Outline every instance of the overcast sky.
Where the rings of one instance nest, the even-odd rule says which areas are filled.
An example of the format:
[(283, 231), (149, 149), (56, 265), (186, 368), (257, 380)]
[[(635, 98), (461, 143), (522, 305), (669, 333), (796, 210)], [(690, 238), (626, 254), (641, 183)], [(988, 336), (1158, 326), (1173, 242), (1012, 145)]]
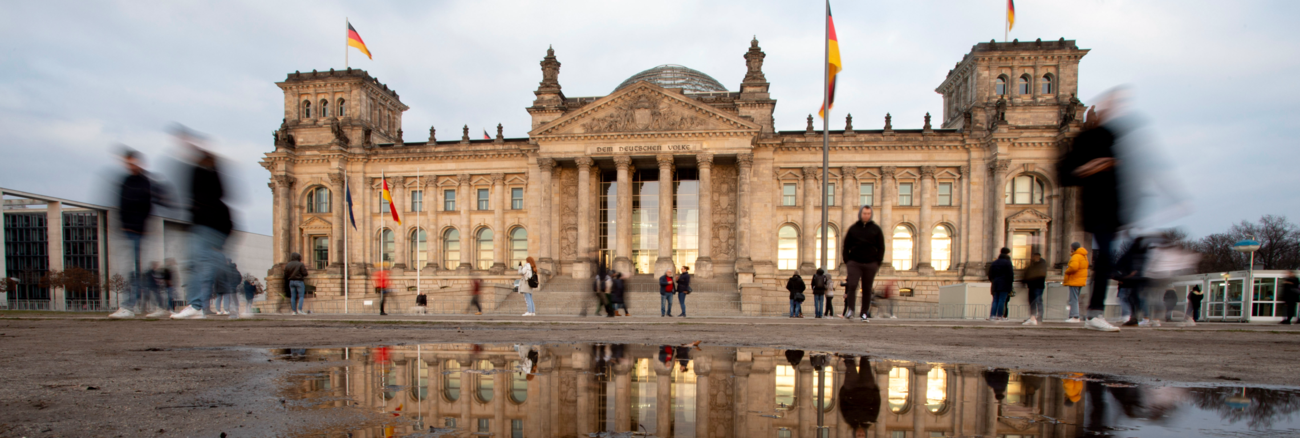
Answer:
[[(438, 126), (441, 139), (454, 139), (466, 123), (474, 134), (503, 123), (507, 137), (525, 137), (530, 121), (527, 111), (541, 75), (538, 64), (550, 44), (563, 64), (559, 79), (568, 97), (606, 95), (626, 77), (659, 64), (681, 64), (704, 72), (736, 91), (746, 70), (742, 57), (754, 35), (767, 55), (764, 67), (776, 105), (777, 130), (799, 130), (821, 101), (822, 4), (782, 1), (532, 2), (346, 2), (326, 1), (118, 2), (0, 2), (0, 34), (5, 42), (0, 59), (0, 187), (106, 204), (116, 165), (112, 144), (124, 143), (150, 154), (153, 168), (162, 168), (172, 144), (164, 129), (177, 121), (208, 135), (212, 147), (223, 155), (239, 229), (271, 233), (269, 174), (256, 163), (273, 148), (271, 134), (282, 118), (283, 96), (274, 83), (290, 72), (344, 68), (345, 16), (366, 41), (375, 59), (350, 51), (351, 67), (365, 69), (398, 92), (410, 109), (403, 118), (407, 141), (424, 141), (429, 125)], [(1294, 135), (1300, 115), (1300, 37), (1294, 30), (1300, 2), (1018, 0), (1013, 40), (1070, 38), (1091, 51), (1081, 62), (1079, 95), (1085, 101), (1120, 83), (1134, 86), (1137, 103), (1194, 199), (1195, 212), (1177, 222), (1195, 237), (1219, 231), (1238, 221), (1276, 213), (1300, 221), (1300, 155)], [(840, 1), (833, 4), (844, 66), (832, 126), (842, 128), (842, 114), (852, 113), (858, 129), (879, 129), (888, 111), (896, 128), (919, 128), (926, 111), (941, 119), (942, 98), (933, 90), (974, 43), (1003, 38), (1004, 0), (964, 1)]]

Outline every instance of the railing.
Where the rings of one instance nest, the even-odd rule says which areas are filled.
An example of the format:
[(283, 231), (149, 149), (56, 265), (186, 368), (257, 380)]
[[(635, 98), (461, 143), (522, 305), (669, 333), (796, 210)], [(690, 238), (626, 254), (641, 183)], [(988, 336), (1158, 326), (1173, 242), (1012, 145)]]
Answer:
[[(65, 307), (60, 311), (79, 312), (107, 312), (117, 309), (117, 304), (112, 302), (105, 304), (98, 300), (65, 300)], [(7, 300), (7, 310), (26, 311), (49, 311), (53, 310), (54, 301), (50, 300)]]

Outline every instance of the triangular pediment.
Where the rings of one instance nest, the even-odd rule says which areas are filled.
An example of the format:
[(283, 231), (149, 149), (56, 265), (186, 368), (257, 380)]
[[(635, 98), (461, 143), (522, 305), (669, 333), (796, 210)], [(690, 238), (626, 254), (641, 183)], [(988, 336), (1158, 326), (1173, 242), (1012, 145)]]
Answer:
[(328, 230), (332, 228), (332, 223), (320, 217), (315, 217), (313, 216), (304, 221), (300, 226), (301, 229), (317, 229)]
[(1007, 218), (1007, 222), (1022, 223), (1046, 223), (1051, 221), (1051, 217), (1034, 209), (1025, 209)]
[(539, 127), (529, 134), (533, 137), (560, 137), (571, 136), (594, 137), (608, 135), (670, 133), (674, 136), (695, 133), (716, 135), (721, 132), (752, 133), (761, 130), (758, 124), (698, 102), (674, 90), (669, 90), (647, 82), (639, 82), (586, 105), (578, 111), (566, 115)]

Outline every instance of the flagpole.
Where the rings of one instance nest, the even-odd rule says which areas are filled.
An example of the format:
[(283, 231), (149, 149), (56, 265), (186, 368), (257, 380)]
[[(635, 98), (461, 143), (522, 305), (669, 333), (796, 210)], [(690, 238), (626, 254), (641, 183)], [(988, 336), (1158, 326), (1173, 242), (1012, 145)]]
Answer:
[[(348, 314), (349, 290), (349, 270), (348, 266), (349, 262), (348, 239), (348, 234), (347, 229), (349, 224), (346, 220), (343, 226), (343, 250), (344, 254), (343, 281), (343, 287), (345, 299), (344, 306), (344, 313)], [(343, 174), (345, 182), (345, 196), (350, 196), (350, 184), (347, 177), (346, 170), (344, 170)], [(350, 204), (346, 203), (350, 220), (352, 213)], [(344, 206), (338, 206), (341, 208)]]
[(1007, 42), (1009, 31), (1010, 24), (1009, 22), (1010, 16), (1004, 10), (1004, 43)]
[[(413, 260), (417, 273), (417, 296), (420, 296), (421, 286), (421, 271), (423, 266), (420, 262), (420, 256), (424, 254), (420, 250), (419, 244), (423, 233), (421, 227), (422, 223), (423, 199), (423, 185), (421, 179), (422, 173), (421, 168), (417, 168), (417, 184), (420, 184), (421, 194), (421, 203), (418, 210), (416, 211), (417, 217), (416, 240), (414, 244), (416, 249), (415, 260)], [(427, 312), (427, 303), (426, 310)]]
[(825, 30), (824, 43), (825, 47), (824, 54), (825, 59), (824, 66), (825, 72), (823, 76), (824, 81), (823, 126), (823, 160), (822, 176), (821, 225), (820, 265), (823, 269), (827, 269), (827, 256), (828, 208), (826, 196), (828, 188), (829, 140), (828, 120), (831, 113), (830, 100), (829, 53), (830, 12), (829, 0), (825, 1), (826, 16), (824, 24)]
[(345, 69), (350, 68), (348, 56), (349, 56), (348, 41), (349, 36), (346, 32), (347, 28), (350, 27), (350, 23), (345, 16)]

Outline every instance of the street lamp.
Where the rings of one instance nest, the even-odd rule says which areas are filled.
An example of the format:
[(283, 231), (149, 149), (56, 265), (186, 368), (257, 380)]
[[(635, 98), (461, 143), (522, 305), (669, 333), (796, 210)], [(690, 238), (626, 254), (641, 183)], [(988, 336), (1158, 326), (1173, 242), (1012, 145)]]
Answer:
[(1243, 308), (1243, 317), (1248, 323), (1253, 312), (1252, 307), (1253, 295), (1255, 291), (1253, 280), (1253, 254), (1260, 248), (1260, 244), (1252, 234), (1250, 239), (1246, 239), (1238, 242), (1233, 245), (1233, 249), (1237, 251), (1250, 254), (1250, 262), (1246, 281), (1249, 288), (1249, 293), (1245, 293)]

